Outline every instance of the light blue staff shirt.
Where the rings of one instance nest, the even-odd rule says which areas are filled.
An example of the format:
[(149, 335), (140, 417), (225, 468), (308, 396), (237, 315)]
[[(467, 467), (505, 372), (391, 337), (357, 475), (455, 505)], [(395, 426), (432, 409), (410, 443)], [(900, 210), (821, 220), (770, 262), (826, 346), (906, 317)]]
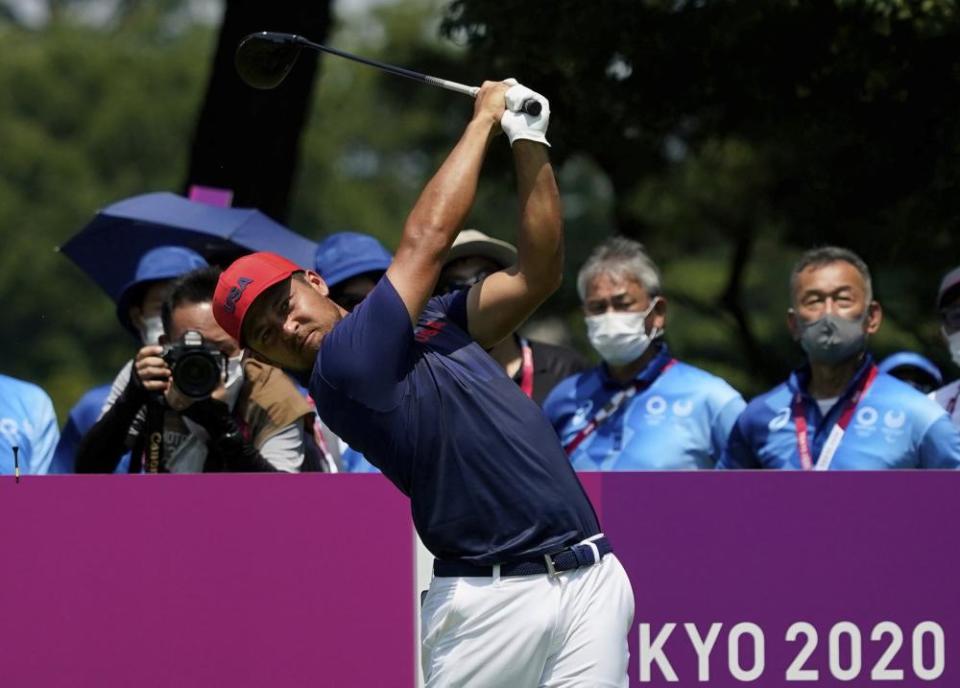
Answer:
[[(649, 387), (633, 396), (579, 444), (569, 458), (576, 470), (646, 470), (712, 469), (719, 459), (735, 421), (745, 406), (742, 396), (722, 379), (695, 367), (678, 362), (662, 372)], [(625, 386), (609, 376), (605, 364), (566, 379), (554, 388), (544, 403), (544, 410), (565, 446), (591, 421), (605, 404)], [(665, 344), (644, 370), (637, 375), (633, 382), (646, 380), (670, 360), (671, 356)]]
[(82, 396), (70, 411), (66, 422), (62, 430), (52, 463), (49, 468), (49, 473), (75, 473), (75, 459), (80, 443), (85, 435), (99, 419), (103, 406), (107, 399), (111, 389), (111, 384), (104, 384), (90, 389)]
[(59, 437), (58, 424), (51, 399), (39, 386), (0, 374), (0, 474), (14, 474), (13, 446), (19, 446), (19, 464), (21, 474), (46, 474), (49, 469)]
[[(875, 470), (905, 468), (930, 468), (953, 469), (960, 467), (960, 435), (940, 406), (911, 386), (889, 375), (880, 373), (861, 398), (829, 466), (830, 470)], [(751, 401), (737, 422), (718, 468), (744, 469), (749, 468), (802, 469), (792, 408), (793, 397), (799, 392), (803, 396), (812, 460), (816, 462), (831, 431), (874, 361), (868, 355), (847, 388), (825, 415), (808, 392), (810, 372), (808, 366), (792, 373), (787, 381)]]

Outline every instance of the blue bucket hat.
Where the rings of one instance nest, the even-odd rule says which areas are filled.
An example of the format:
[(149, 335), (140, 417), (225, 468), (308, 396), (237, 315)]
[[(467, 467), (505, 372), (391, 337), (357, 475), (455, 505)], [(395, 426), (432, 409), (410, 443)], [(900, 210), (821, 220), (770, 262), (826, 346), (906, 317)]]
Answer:
[(376, 238), (370, 235), (354, 232), (340, 232), (329, 235), (318, 245), (315, 256), (315, 269), (330, 287), (353, 277), (370, 272), (385, 272), (392, 261), (392, 255)]
[(208, 263), (201, 255), (190, 249), (179, 246), (161, 246), (152, 249), (143, 255), (138, 262), (134, 278), (123, 288), (117, 301), (116, 313), (120, 323), (138, 339), (140, 335), (130, 319), (129, 314), (130, 307), (140, 299), (148, 285), (153, 282), (173, 279), (199, 268), (208, 267)]
[(943, 385), (943, 377), (941, 372), (935, 364), (925, 357), (915, 352), (904, 351), (892, 354), (877, 365), (878, 372), (890, 374), (893, 370), (903, 367), (908, 367), (917, 369), (928, 375), (935, 383), (936, 388)]

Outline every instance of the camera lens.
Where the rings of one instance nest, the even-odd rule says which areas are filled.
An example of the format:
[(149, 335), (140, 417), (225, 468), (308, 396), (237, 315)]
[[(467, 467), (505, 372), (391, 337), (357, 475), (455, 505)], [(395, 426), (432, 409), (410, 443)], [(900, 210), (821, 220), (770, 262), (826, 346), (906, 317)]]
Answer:
[(217, 388), (221, 380), (221, 371), (216, 359), (205, 351), (187, 353), (177, 361), (172, 373), (174, 385), (186, 396), (197, 398), (207, 397)]

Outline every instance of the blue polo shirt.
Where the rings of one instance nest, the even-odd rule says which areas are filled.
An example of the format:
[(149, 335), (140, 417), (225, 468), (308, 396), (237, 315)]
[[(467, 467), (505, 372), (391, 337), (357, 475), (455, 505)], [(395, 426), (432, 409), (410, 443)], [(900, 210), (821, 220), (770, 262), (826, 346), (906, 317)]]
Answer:
[[(739, 393), (723, 380), (695, 367), (678, 362), (666, 367), (672, 358), (665, 344), (632, 382), (650, 385), (624, 403), (576, 447), (569, 457), (576, 470), (657, 470), (712, 469), (720, 458), (734, 423), (746, 404)], [(606, 366), (602, 365), (583, 373), (567, 378), (554, 389), (545, 402), (544, 410), (565, 447), (624, 386), (608, 374)]]
[(542, 556), (599, 533), (597, 518), (546, 417), (467, 332), (466, 290), (430, 299), (414, 329), (405, 306), (387, 277), (324, 338), (311, 375), (310, 390), (322, 419), (333, 431), (361, 453), (410, 498), (414, 523), (425, 545), (438, 558), (487, 565)]
[[(881, 372), (860, 400), (830, 465), (830, 470), (918, 468), (954, 469), (960, 467), (960, 434), (951, 424), (943, 409), (911, 386)], [(808, 392), (810, 373), (808, 366), (792, 373), (786, 382), (751, 401), (737, 422), (718, 468), (743, 468), (802, 469), (792, 411), (793, 396), (799, 392), (803, 399), (812, 459), (816, 461), (832, 429), (844, 411), (847, 402), (859, 387), (873, 362), (869, 354), (849, 385), (825, 416)]]
[(12, 446), (17, 446), (21, 474), (46, 474), (49, 469), (59, 437), (59, 432), (53, 404), (49, 396), (37, 385), (0, 374), (0, 474), (14, 474), (15, 465)]

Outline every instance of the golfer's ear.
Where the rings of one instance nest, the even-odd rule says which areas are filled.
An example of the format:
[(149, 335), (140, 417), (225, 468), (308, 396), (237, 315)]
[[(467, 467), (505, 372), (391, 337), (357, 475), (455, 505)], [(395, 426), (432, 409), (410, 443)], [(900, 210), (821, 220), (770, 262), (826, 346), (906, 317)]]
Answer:
[(329, 296), (329, 288), (324, 279), (317, 273), (311, 270), (306, 270), (304, 273), (305, 280), (323, 296)]

